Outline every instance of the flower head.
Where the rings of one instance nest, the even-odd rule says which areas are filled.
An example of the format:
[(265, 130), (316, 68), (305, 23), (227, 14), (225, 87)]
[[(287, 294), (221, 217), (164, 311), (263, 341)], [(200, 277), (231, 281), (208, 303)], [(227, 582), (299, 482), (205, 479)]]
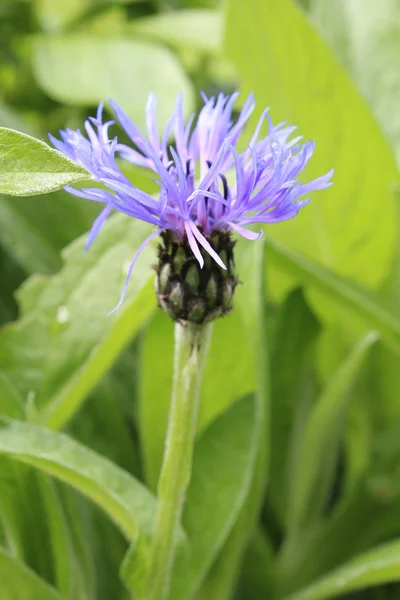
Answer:
[[(68, 156), (84, 165), (96, 181), (102, 183), (106, 189), (92, 188), (65, 188), (72, 194), (104, 204), (104, 208), (94, 223), (88, 237), (87, 248), (92, 242), (113, 209), (154, 225), (156, 229), (135, 254), (131, 263), (121, 299), (116, 308), (122, 303), (133, 266), (141, 251), (155, 236), (162, 234), (184, 246), (202, 269), (207, 253), (221, 270), (227, 268), (216, 236), (219, 232), (225, 240), (232, 230), (252, 241), (262, 235), (247, 228), (258, 223), (274, 223), (294, 217), (308, 201), (309, 192), (330, 187), (333, 171), (305, 184), (299, 182), (298, 177), (312, 156), (314, 149), (314, 142), (291, 137), (296, 128), (283, 123), (273, 125), (267, 110), (263, 112), (246, 149), (240, 153), (236, 148), (240, 136), (255, 106), (252, 94), (247, 98), (236, 121), (232, 120), (233, 107), (238, 93), (229, 96), (219, 94), (217, 98), (203, 96), (204, 103), (196, 122), (193, 114), (185, 125), (182, 95), (178, 96), (175, 109), (160, 137), (156, 121), (156, 98), (150, 94), (146, 108), (147, 137), (142, 133), (114, 100), (110, 101), (118, 121), (132, 142), (132, 147), (118, 142), (117, 137), (109, 138), (109, 128), (113, 121), (102, 122), (103, 103), (99, 106), (96, 118), (91, 118), (84, 123), (87, 137), (80, 132), (68, 129), (60, 132), (62, 141), (50, 136), (55, 147)], [(134, 164), (155, 172), (160, 190), (157, 198), (137, 188), (123, 173), (116, 162), (116, 157), (121, 157)], [(264, 137), (259, 136), (265, 119), (268, 123), (268, 134)], [(173, 135), (174, 146), (169, 141)]]

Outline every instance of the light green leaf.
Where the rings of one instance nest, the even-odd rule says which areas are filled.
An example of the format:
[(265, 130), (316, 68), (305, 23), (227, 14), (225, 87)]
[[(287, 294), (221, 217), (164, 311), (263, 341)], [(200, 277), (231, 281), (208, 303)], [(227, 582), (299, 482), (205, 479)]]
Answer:
[(378, 547), (350, 561), (307, 588), (289, 596), (286, 600), (325, 600), (358, 590), (400, 580), (400, 542), (396, 540)]
[(0, 548), (0, 592), (2, 600), (62, 600), (62, 596), (52, 587), (48, 584), (25, 565)]
[(127, 473), (109, 461), (63, 434), (51, 431), (40, 426), (16, 421), (4, 423), (0, 430), (0, 453), (35, 467), (66, 482), (88, 497), (102, 508), (119, 527), (128, 539), (136, 539), (139, 530), (145, 534), (150, 534), (155, 507), (155, 500), (151, 493), (140, 483)]
[[(291, 533), (296, 533), (311, 518), (318, 518), (319, 510), (323, 507), (332, 477), (339, 439), (343, 432), (343, 424), (348, 406), (351, 400), (351, 387), (360, 370), (368, 350), (377, 339), (377, 334), (369, 333), (358, 343), (329, 383), (311, 412), (299, 445), (297, 460), (289, 477), (290, 484), (288, 508), (288, 527)], [(311, 513), (310, 504), (314, 505)]]
[(152, 247), (141, 255), (133, 274), (125, 302), (117, 312), (108, 318), (107, 313), (115, 306), (121, 293), (126, 274), (126, 268), (134, 253), (152, 229), (145, 224), (121, 215), (110, 218), (88, 254), (84, 252), (84, 239), (79, 239), (63, 252), (65, 266), (58, 274), (50, 278), (32, 277), (24, 286), (19, 294), (22, 311), (22, 318), (1, 331), (0, 366), (24, 399), (32, 401), (38, 413), (34, 417), (54, 428), (59, 428), (70, 418), (145, 321), (155, 306), (151, 265), (155, 259)]
[(399, 50), (400, 46), (400, 11), (396, 0), (383, 0), (378, 4), (372, 0), (315, 0), (310, 7), (311, 15), (319, 30), (332, 46), (336, 53), (340, 55), (345, 65), (351, 73), (357, 85), (367, 100), (395, 150), (398, 162), (400, 158), (400, 121), (397, 108), (400, 100)]
[(44, 142), (22, 133), (12, 130), (0, 127), (0, 193), (16, 196), (28, 196), (46, 193), (61, 189), (65, 186), (78, 181), (91, 179), (91, 175), (84, 167), (68, 158), (58, 151), (51, 148)]
[[(226, 35), (226, 50), (238, 69), (244, 93), (254, 91), (260, 112), (264, 107), (271, 106), (271, 114), (275, 122), (288, 121), (299, 126), (300, 133), (317, 142), (315, 154), (307, 171), (309, 177), (320, 175), (335, 167), (334, 185), (329, 189), (315, 194), (311, 203), (295, 219), (268, 227), (268, 236), (283, 242), (288, 248), (298, 250), (340, 274), (372, 287), (378, 286), (387, 275), (394, 249), (396, 217), (392, 187), (398, 176), (391, 150), (368, 108), (339, 64), (297, 6), (289, 0), (249, 0), (244, 10), (242, 0), (229, 0)], [(243, 52), (244, 39), (247, 48)]]
[(269, 238), (267, 242), (267, 261), (270, 260), (276, 267), (293, 276), (305, 286), (323, 293), (326, 297), (342, 306), (351, 310), (353, 314), (363, 319), (369, 328), (378, 330), (384, 341), (390, 345), (393, 350), (400, 353), (400, 321), (396, 315), (385, 308), (379, 301), (366, 290), (343, 278), (337, 276), (317, 262), (313, 262), (303, 255)]
[(193, 97), (191, 85), (175, 55), (166, 48), (145, 42), (133, 41), (126, 39), (112, 39), (80, 36), (39, 38), (35, 43), (33, 57), (33, 66), (36, 79), (43, 90), (54, 99), (60, 102), (80, 106), (88, 106), (113, 97), (140, 126), (145, 124), (145, 105), (149, 92), (153, 92), (159, 99), (158, 117), (160, 126), (165, 124), (174, 107), (177, 94), (182, 90), (185, 98), (185, 109), (189, 112), (193, 105)]
[(43, 31), (52, 32), (52, 33), (60, 31), (85, 13), (89, 8), (93, 0), (58, 0), (55, 2), (52, 0), (35, 0), (34, 6), (36, 17)]
[(149, 37), (171, 45), (178, 48), (192, 48), (205, 53), (216, 53), (221, 49), (222, 43), (222, 39), (223, 19), (220, 11), (201, 9), (193, 9), (189, 10), (181, 10), (169, 12), (163, 12), (134, 21), (131, 26), (133, 32), (145, 35)]

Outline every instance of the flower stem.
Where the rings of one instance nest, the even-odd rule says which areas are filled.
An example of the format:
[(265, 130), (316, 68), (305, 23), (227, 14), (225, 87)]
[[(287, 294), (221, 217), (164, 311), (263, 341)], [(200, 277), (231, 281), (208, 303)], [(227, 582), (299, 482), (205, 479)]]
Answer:
[(173, 388), (165, 450), (158, 486), (158, 502), (148, 581), (148, 594), (146, 600), (166, 600), (168, 593), (175, 552), (177, 530), (181, 519), (182, 509), (191, 474), (193, 449), (196, 429), (200, 389), (204, 365), (211, 337), (212, 323), (203, 326), (191, 324), (185, 326), (175, 323), (175, 347)]

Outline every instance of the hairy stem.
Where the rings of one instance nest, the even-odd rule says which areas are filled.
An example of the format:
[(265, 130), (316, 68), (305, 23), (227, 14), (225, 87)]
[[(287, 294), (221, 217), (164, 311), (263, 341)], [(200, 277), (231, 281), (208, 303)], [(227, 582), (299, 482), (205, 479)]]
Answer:
[(158, 486), (158, 500), (155, 529), (149, 571), (147, 600), (165, 600), (168, 595), (176, 545), (176, 535), (181, 518), (182, 509), (191, 474), (193, 449), (197, 420), (199, 395), (204, 365), (211, 337), (212, 325), (196, 325), (190, 324), (183, 326), (177, 323), (175, 327), (175, 347), (173, 388), (165, 450)]

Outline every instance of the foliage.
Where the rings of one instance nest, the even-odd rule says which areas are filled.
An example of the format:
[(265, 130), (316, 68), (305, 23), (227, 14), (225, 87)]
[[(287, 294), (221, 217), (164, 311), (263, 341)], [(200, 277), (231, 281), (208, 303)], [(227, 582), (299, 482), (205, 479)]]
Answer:
[[(145, 124), (144, 101), (151, 90), (159, 96), (159, 126), (163, 127), (179, 90), (184, 92), (187, 115), (197, 107), (201, 92), (241, 90), (240, 102), (253, 90), (257, 101), (256, 119), (267, 105), (274, 121), (287, 120), (318, 144), (309, 174), (335, 169), (335, 186), (316, 196), (297, 219), (266, 228), (265, 242), (239, 240), (234, 250), (240, 279), (233, 313), (216, 323), (203, 386), (192, 477), (184, 510), (169, 600), (259, 600), (322, 600), (334, 597), (395, 600), (399, 596), (400, 492), (400, 353), (398, 195), (400, 143), (399, 78), (400, 11), (396, 0), (226, 0), (3, 0), (0, 6), (0, 276), (0, 587), (3, 600), (124, 600), (141, 585), (153, 532), (157, 485), (165, 439), (172, 381), (172, 323), (156, 307), (151, 266), (155, 260), (155, 244), (141, 254), (122, 309), (106, 317), (117, 301), (128, 263), (151, 229), (122, 215), (112, 216), (87, 254), (84, 250), (85, 234), (98, 212), (97, 205), (66, 195), (62, 187), (88, 177), (87, 171), (46, 144), (47, 134), (66, 127), (80, 127), (99, 101), (113, 96), (142, 128)], [(131, 167), (125, 174), (151, 194), (156, 189), (145, 172)]]

